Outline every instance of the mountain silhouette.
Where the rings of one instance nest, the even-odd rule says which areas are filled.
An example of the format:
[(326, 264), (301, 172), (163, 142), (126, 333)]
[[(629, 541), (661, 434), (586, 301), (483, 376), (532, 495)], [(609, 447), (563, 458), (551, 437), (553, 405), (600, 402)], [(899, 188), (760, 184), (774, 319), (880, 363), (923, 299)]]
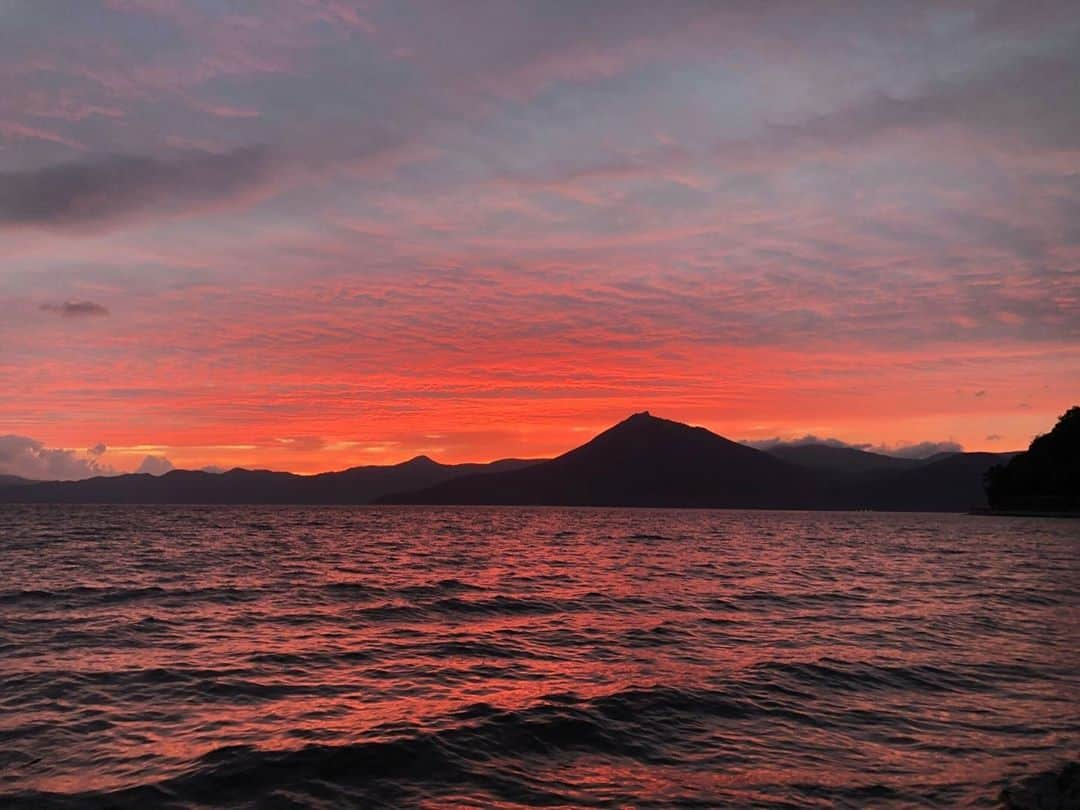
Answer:
[(399, 464), (387, 466), (373, 465), (307, 476), (289, 473), (237, 468), (221, 474), (200, 471), (174, 470), (159, 476), (136, 474), (92, 478), (78, 481), (39, 482), (0, 488), (0, 502), (128, 503), (157, 504), (367, 504), (389, 493), (427, 487), (456, 477), (486, 470), (514, 470), (536, 462), (528, 460), (510, 459), (484, 464), (442, 465), (424, 455)]
[(890, 456), (849, 447), (842, 447), (817, 443), (808, 444), (780, 444), (767, 449), (768, 453), (790, 463), (809, 469), (836, 475), (856, 475), (873, 472), (895, 471), (912, 468), (920, 465), (922, 460)]
[(363, 466), (314, 476), (237, 468), (221, 474), (177, 469), (160, 476), (132, 474), (75, 481), (0, 484), (0, 502), (198, 504), (453, 504), (901, 510), (908, 511), (966, 511), (987, 505), (982, 479), (991, 466), (1007, 462), (1016, 454), (948, 453), (921, 460), (896, 458), (850, 448), (815, 445), (776, 447), (767, 452), (728, 440), (712, 432), (640, 412), (611, 427), (583, 445), (550, 460), (506, 460), (485, 464), (443, 465), (425, 456), (392, 466)]
[(735, 443), (705, 429), (657, 418), (644, 411), (623, 421), (586, 444), (552, 460), (520, 470), (460, 477), (419, 491), (397, 493), (381, 499), (385, 503), (440, 504), (648, 506), (826, 509), (866, 509), (916, 511), (966, 511), (986, 505), (981, 479), (993, 463), (1010, 458), (1011, 454), (967, 453), (939, 454), (927, 460), (896, 458), (854, 449), (816, 445), (779, 447), (766, 452)]
[(965, 511), (985, 507), (987, 502), (982, 482), (986, 471), (995, 464), (1013, 457), (1014, 453), (957, 452), (936, 455), (912, 467), (894, 471), (866, 475), (835, 489), (829, 499), (840, 508), (894, 511)]
[(844, 509), (871, 509), (893, 511), (964, 511), (984, 507), (986, 503), (982, 482), (984, 474), (994, 464), (1009, 460), (1017, 453), (983, 453), (941, 452), (922, 459), (897, 457), (851, 448), (817, 444), (780, 445), (767, 450), (780, 458), (818, 472), (823, 486), (816, 506)]
[(388, 496), (384, 501), (391, 503), (718, 507), (786, 507), (811, 505), (818, 486), (812, 473), (759, 450), (728, 440), (701, 427), (692, 427), (642, 412), (629, 417), (585, 444), (554, 459), (524, 469), (462, 477), (418, 492)]
[(37, 481), (19, 476), (7, 474), (0, 474), (0, 487), (13, 486), (23, 486), (35, 483), (37, 483)]

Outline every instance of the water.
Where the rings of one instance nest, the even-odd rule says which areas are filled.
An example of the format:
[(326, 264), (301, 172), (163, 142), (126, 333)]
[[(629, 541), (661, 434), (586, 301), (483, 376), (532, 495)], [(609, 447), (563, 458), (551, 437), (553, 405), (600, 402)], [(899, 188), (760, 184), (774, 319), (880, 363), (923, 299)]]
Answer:
[(468, 806), (991, 806), (1005, 781), (1075, 759), (1080, 748), (1080, 526), (1073, 521), (906, 514), (544, 509), (33, 507), (0, 508), (0, 806)]

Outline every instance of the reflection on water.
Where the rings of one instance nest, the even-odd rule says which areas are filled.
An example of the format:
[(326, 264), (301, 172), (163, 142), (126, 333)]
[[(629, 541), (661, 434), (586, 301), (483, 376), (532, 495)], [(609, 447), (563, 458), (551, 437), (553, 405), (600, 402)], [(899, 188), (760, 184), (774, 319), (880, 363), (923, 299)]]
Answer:
[(992, 803), (1004, 780), (1075, 758), (1080, 747), (1080, 640), (1077, 635), (1080, 533), (1076, 522), (927, 515), (634, 510), (54, 507), (0, 509), (0, 803), (30, 806), (247, 804), (672, 806), (680, 803), (803, 806)]

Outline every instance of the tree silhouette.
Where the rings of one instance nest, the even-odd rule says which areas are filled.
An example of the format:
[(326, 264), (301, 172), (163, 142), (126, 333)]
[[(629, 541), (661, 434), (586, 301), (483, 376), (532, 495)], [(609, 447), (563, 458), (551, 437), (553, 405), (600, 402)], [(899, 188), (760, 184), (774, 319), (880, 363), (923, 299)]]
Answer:
[(984, 482), (989, 503), (994, 509), (1080, 511), (1080, 406), (1073, 406), (1062, 415), (1050, 433), (1038, 436), (1031, 443), (1027, 451), (1015, 457), (1006, 464), (993, 466), (985, 473)]

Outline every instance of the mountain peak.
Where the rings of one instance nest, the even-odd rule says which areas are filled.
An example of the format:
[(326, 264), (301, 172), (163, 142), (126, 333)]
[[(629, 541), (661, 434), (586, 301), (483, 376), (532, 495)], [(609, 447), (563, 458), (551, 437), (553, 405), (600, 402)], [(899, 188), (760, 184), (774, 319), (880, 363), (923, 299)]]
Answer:
[(646, 410), (634, 413), (622, 421), (616, 424), (600, 435), (637, 435), (643, 432), (650, 433), (659, 431), (663, 433), (678, 432), (696, 432), (702, 429), (679, 422), (656, 416)]
[(420, 467), (443, 466), (428, 456), (423, 454), (420, 454), (402, 463), (401, 466)]
[(651, 414), (647, 409), (643, 411), (636, 412), (609, 428), (611, 430), (623, 427), (640, 427), (656, 426), (664, 424), (670, 421)]

